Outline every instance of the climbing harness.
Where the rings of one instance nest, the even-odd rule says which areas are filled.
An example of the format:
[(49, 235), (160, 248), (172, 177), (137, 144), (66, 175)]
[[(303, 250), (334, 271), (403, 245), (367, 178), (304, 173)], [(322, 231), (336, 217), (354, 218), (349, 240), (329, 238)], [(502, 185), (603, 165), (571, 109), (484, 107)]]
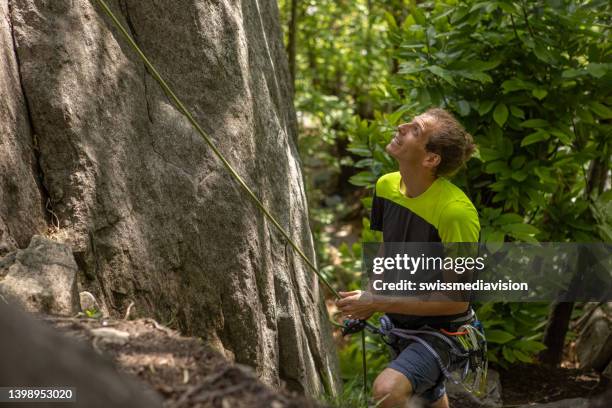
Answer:
[[(470, 309), (468, 315), (449, 322), (458, 327), (456, 331), (450, 332), (443, 329), (437, 330), (428, 326), (415, 330), (395, 327), (390, 318), (386, 315), (381, 316), (379, 328), (363, 320), (348, 319), (344, 323), (343, 336), (367, 331), (380, 336), (385, 343), (395, 349), (397, 344), (401, 340), (416, 342), (422, 345), (432, 355), (445, 378), (456, 384), (460, 384), (479, 397), (486, 393), (486, 380), (488, 368), (487, 351), (487, 345), (482, 324), (476, 319), (474, 311)], [(448, 346), (450, 361), (445, 363), (430, 341), (425, 340), (428, 336), (440, 341)]]

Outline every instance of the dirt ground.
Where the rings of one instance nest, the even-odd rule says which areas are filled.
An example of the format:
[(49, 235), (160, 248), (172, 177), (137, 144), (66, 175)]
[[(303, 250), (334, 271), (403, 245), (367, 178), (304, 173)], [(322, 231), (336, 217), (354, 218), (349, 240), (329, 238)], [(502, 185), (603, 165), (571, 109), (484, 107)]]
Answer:
[(558, 368), (551, 368), (535, 365), (514, 366), (511, 370), (500, 371), (500, 375), (502, 386), (502, 398), (505, 405), (517, 405), (531, 403), (543, 403), (572, 398), (591, 398), (602, 393), (610, 388), (610, 383), (593, 371), (583, 371), (578, 369)]
[[(200, 339), (181, 336), (178, 332), (161, 326), (149, 318), (130, 321), (120, 320), (46, 317), (46, 320), (61, 330), (90, 343), (97, 350), (111, 358), (121, 370), (133, 374), (154, 388), (164, 398), (164, 406), (168, 408), (228, 407), (320, 407), (319, 403), (291, 393), (281, 388), (273, 389), (261, 383), (249, 367), (229, 364), (222, 356), (206, 347)], [(577, 397), (588, 398), (598, 395), (610, 388), (610, 384), (593, 372), (586, 372), (573, 368), (548, 368), (532, 365), (516, 366), (510, 370), (500, 370), (503, 405), (509, 407), (532, 403), (542, 403)], [(91, 329), (107, 327), (130, 333), (130, 339), (124, 344), (110, 343), (92, 336)], [(453, 407), (470, 408), (477, 406), (465, 401), (451, 401)]]
[[(200, 339), (183, 337), (177, 332), (162, 326), (150, 319), (142, 319), (130, 321), (116, 320), (101, 320), (82, 318), (59, 318), (49, 317), (45, 319), (64, 332), (91, 343), (94, 348), (112, 359), (121, 370), (135, 375), (155, 389), (164, 398), (164, 406), (168, 408), (231, 407), (270, 407), (274, 408), (293, 407), (317, 407), (316, 403), (281, 389), (273, 389), (260, 382), (249, 367), (229, 364), (222, 356), (206, 347)], [(112, 343), (93, 336), (90, 330), (102, 327), (107, 327), (130, 333), (130, 337), (125, 344)]]

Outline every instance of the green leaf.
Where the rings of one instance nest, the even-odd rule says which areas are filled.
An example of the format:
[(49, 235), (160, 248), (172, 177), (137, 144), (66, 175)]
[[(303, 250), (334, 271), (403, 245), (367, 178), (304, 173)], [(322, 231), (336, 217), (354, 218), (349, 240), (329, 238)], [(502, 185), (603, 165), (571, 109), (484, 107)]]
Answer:
[(575, 78), (579, 76), (587, 75), (587, 71), (578, 69), (569, 69), (562, 72), (562, 78)]
[(488, 349), (487, 352), (487, 358), (490, 362), (499, 363), (499, 361), (497, 357), (493, 351), (494, 350)]
[(532, 95), (538, 99), (541, 100), (547, 96), (548, 92), (548, 91), (544, 89), (539, 88), (537, 89), (532, 90)]
[(416, 65), (412, 62), (406, 62), (401, 64), (398, 73), (401, 74), (412, 74), (424, 71), (426, 68), (422, 66)]
[(505, 331), (499, 330), (488, 330), (486, 333), (486, 337), (488, 341), (488, 342), (496, 344), (504, 344), (515, 338), (516, 337), (512, 334)]
[(495, 221), (495, 223), (499, 225), (511, 224), (522, 223), (524, 218), (517, 214), (511, 213), (505, 213), (498, 217)]
[(584, 108), (582, 109), (578, 109), (576, 113), (581, 120), (582, 121), (586, 123), (592, 124), (594, 123), (594, 119), (592, 115), (588, 109)]
[(507, 165), (504, 161), (499, 160), (487, 164), (485, 168), (485, 172), (491, 174), (500, 173), (506, 170), (508, 170), (508, 166)]
[(435, 75), (443, 79), (450, 84), (454, 86), (455, 86), (455, 83), (453, 79), (451, 74), (446, 70), (436, 65), (432, 65), (427, 67), (428, 70)]
[(469, 13), (469, 9), (466, 7), (458, 7), (457, 10), (452, 16), (450, 21), (453, 25), (457, 23), (461, 20)]
[(350, 177), (349, 182), (354, 185), (359, 186), (372, 186), (376, 180), (376, 177), (369, 171), (362, 171)]
[(514, 169), (518, 169), (522, 167), (526, 160), (526, 156), (521, 155), (521, 156), (514, 157), (511, 162), (511, 167)]
[(513, 351), (507, 347), (503, 347), (502, 349), (502, 353), (505, 359), (506, 360), (511, 363), (513, 363), (516, 361), (516, 357), (514, 355)]
[(611, 119), (612, 117), (612, 110), (604, 105), (598, 102), (591, 102), (590, 106), (592, 111), (594, 112), (600, 117), (604, 119)]
[(457, 109), (460, 115), (463, 116), (467, 116), (470, 112), (470, 107), (469, 103), (465, 100), (461, 100), (456, 103), (457, 105)]
[(416, 6), (412, 3), (410, 7), (410, 12), (412, 15), (416, 23), (422, 26), (426, 26), (427, 24), (427, 20), (424, 14), (420, 9), (420, 8)]
[(537, 42), (533, 50), (536, 57), (542, 61), (547, 63), (551, 63), (553, 59), (551, 54), (545, 46), (539, 42)]
[(513, 179), (520, 182), (524, 181), (527, 178), (528, 174), (524, 171), (514, 171), (511, 176), (512, 178)]
[(483, 116), (491, 110), (495, 103), (496, 102), (491, 100), (488, 100), (484, 101), (480, 101), (478, 105), (478, 112), (480, 116)]
[(498, 147), (503, 154), (503, 157), (507, 159), (511, 157), (513, 153), (513, 148), (514, 150), (513, 144), (510, 138), (504, 138), (501, 143)]
[(533, 237), (533, 235), (526, 234), (520, 233), (512, 233), (511, 236), (517, 240), (523, 242), (531, 243), (535, 244), (539, 244), (539, 241)]
[(501, 158), (503, 158), (503, 152), (502, 152), (498, 149), (494, 149), (482, 147), (479, 148), (481, 158), (484, 162), (488, 162)]
[(452, 71), (456, 74), (465, 78), (477, 81), (483, 83), (492, 83), (493, 81), (492, 77), (489, 75), (483, 72), (478, 71), (474, 71), (456, 70), (457, 71)]
[(536, 353), (543, 350), (547, 348), (544, 344), (538, 341), (532, 340), (520, 340), (514, 343), (513, 342), (513, 347), (528, 353)]
[(499, 1), (501, 2), (498, 2), (499, 7), (505, 12), (509, 14), (515, 13), (516, 11), (516, 7), (515, 9), (514, 3), (510, 2), (507, 3), (503, 1)]
[(493, 69), (497, 67), (501, 64), (502, 60), (500, 59), (493, 59), (485, 61), (477, 60), (472, 60), (471, 63), (473, 64), (474, 68), (483, 71), (485, 71)]
[(512, 351), (514, 355), (519, 361), (527, 363), (533, 363), (533, 358), (527, 355), (521, 351), (519, 350), (513, 349)]
[(590, 63), (587, 67), (586, 69), (589, 74), (594, 77), (599, 79), (603, 77), (607, 72), (610, 64), (592, 63)]
[(532, 90), (537, 86), (529, 81), (525, 81), (517, 78), (512, 78), (514, 79), (507, 80), (502, 83), (503, 93), (507, 93), (519, 90)]
[(549, 122), (545, 120), (541, 119), (530, 119), (521, 123), (520, 126), (526, 128), (540, 128), (544, 127), (549, 126)]
[(493, 113), (493, 116), (496, 123), (501, 127), (504, 125), (508, 117), (509, 112), (507, 106), (502, 102), (497, 105)]
[(507, 224), (502, 226), (503, 230), (511, 234), (516, 233), (526, 234), (530, 235), (534, 235), (540, 232), (539, 229), (531, 225), (523, 223), (516, 223), (514, 224)]
[(356, 155), (364, 157), (369, 157), (371, 156), (371, 152), (370, 149), (361, 147), (351, 147), (347, 148), (348, 151)]
[(94, 308), (91, 309), (86, 309), (85, 311), (85, 315), (90, 318), (94, 319), (98, 319), (102, 317), (102, 312)]
[(485, 61), (483, 60), (470, 59), (468, 60), (454, 61), (446, 67), (453, 70), (477, 71), (481, 72), (490, 70), (495, 68), (500, 65), (502, 59), (494, 59)]
[(506, 235), (503, 231), (498, 230), (494, 230), (489, 232), (486, 237), (486, 243), (503, 243)]
[(364, 197), (360, 200), (364, 208), (369, 209), (372, 207), (373, 197)]
[(519, 118), (524, 119), (525, 115), (524, 111), (521, 109), (513, 105), (510, 106), (510, 111), (513, 116)]
[(397, 125), (400, 120), (405, 113), (410, 109), (406, 107), (402, 107), (396, 111), (386, 116), (388, 122), (392, 125)]
[(552, 135), (557, 137), (562, 143), (566, 145), (570, 145), (572, 141), (572, 135), (568, 135), (567, 133), (557, 129), (554, 129), (549, 131)]
[(493, 4), (495, 4), (491, 1), (485, 1), (483, 2), (477, 2), (473, 5), (469, 11), (471, 13), (477, 10), (484, 8), (489, 7)]
[(543, 130), (541, 129), (525, 137), (521, 142), (520, 146), (522, 147), (527, 146), (531, 144), (546, 140), (550, 138), (550, 134)]
[(394, 16), (390, 13), (387, 11), (384, 12), (385, 19), (387, 22), (390, 28), (395, 29), (397, 29), (398, 28), (397, 23)]

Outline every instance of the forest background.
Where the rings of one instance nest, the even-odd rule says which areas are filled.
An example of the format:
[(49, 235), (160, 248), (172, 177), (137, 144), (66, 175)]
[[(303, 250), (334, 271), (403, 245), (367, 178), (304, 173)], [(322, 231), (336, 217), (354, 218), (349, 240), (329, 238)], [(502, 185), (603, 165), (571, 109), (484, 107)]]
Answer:
[[(482, 229), (481, 242), (491, 244), (502, 242), (612, 242), (611, 150), (612, 146), (612, 64), (609, 38), (612, 18), (609, 2), (564, 0), (510, 1), (309, 0), (279, 0), (300, 128), (300, 147), (319, 262), (325, 276), (339, 289), (359, 288), (361, 254), (360, 243), (381, 239), (369, 227), (372, 187), (379, 176), (398, 169), (384, 150), (397, 125), (435, 105), (450, 110), (474, 137), (479, 150), (452, 181), (463, 189), (478, 209)], [(576, 335), (574, 323), (593, 308), (586, 304), (554, 303), (478, 303), (476, 312), (484, 323), (490, 345), (489, 359), (497, 369), (507, 370), (521, 363), (572, 367), (572, 345)], [(360, 338), (338, 339), (343, 377), (347, 385), (345, 399), (360, 399)], [(367, 336), (368, 376), (370, 382), (386, 363), (387, 355), (377, 338)]]

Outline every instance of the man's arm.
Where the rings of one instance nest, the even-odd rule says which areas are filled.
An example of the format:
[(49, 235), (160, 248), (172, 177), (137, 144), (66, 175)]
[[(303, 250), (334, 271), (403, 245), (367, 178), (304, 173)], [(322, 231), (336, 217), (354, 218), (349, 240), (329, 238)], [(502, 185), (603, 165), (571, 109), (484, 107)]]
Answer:
[(371, 294), (371, 292), (358, 290), (350, 292), (340, 292), (342, 298), (336, 302), (337, 307), (341, 310), (344, 315), (348, 315), (356, 319), (368, 319), (374, 312), (392, 313), (421, 316), (439, 316), (460, 314), (467, 310), (469, 303), (465, 302), (423, 301), (417, 301), (413, 298), (405, 297), (391, 297)]
[(412, 298), (406, 297), (391, 297), (387, 296), (373, 295), (373, 308), (377, 311), (387, 313), (403, 314), (421, 316), (433, 316), (454, 315), (462, 313), (468, 309), (469, 303), (465, 302), (437, 301), (416, 301)]

